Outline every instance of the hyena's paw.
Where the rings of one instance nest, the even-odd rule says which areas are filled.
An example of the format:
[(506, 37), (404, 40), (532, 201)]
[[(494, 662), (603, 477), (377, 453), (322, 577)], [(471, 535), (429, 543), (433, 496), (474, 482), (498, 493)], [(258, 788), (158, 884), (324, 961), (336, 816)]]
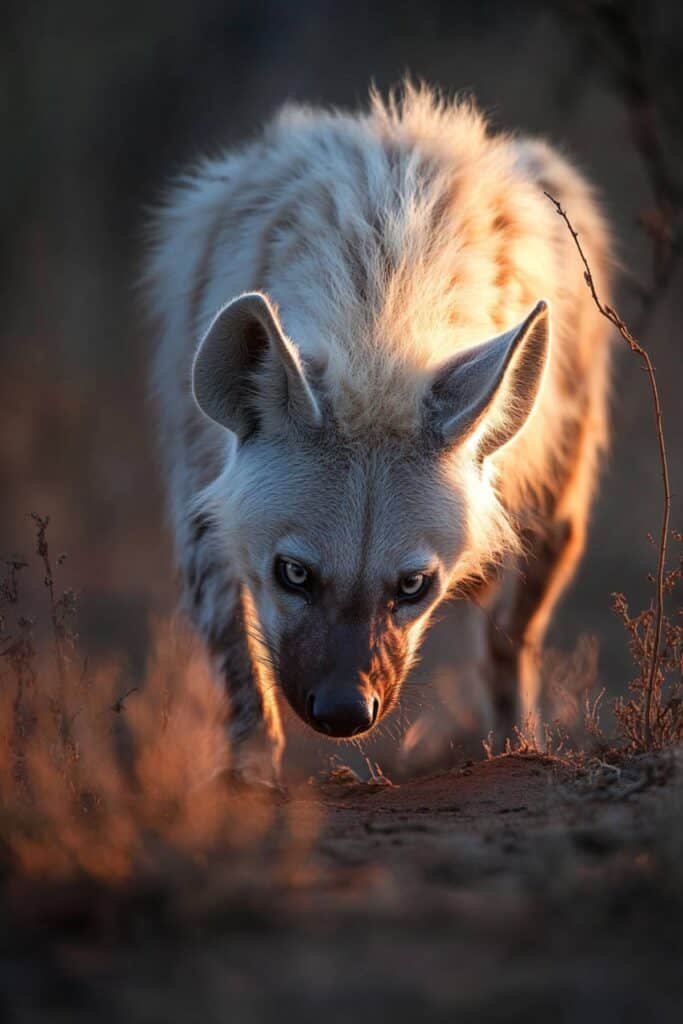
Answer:
[(289, 800), (289, 794), (285, 786), (278, 782), (264, 780), (255, 776), (251, 776), (238, 768), (224, 769), (221, 775), (221, 779), (225, 784), (238, 792), (272, 803), (283, 803)]
[(287, 798), (287, 792), (282, 783), (281, 776), (282, 745), (264, 732), (262, 735), (251, 737), (240, 744), (233, 750), (231, 766), (222, 773), (226, 782), (271, 800), (283, 800)]

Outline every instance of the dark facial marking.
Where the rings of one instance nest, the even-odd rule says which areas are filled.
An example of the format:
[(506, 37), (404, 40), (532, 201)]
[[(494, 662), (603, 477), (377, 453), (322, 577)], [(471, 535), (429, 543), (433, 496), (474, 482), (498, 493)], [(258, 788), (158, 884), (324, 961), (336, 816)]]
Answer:
[(376, 697), (379, 708), (378, 719), (395, 705), (407, 666), (407, 639), (405, 629), (396, 625), (389, 608), (372, 612), (366, 595), (359, 593), (358, 600), (350, 601), (343, 614), (331, 623), (321, 607), (311, 607), (310, 613), (300, 626), (283, 637), (278, 656), (280, 684), (289, 702), (300, 717), (306, 721), (311, 699), (321, 694), (328, 703), (332, 696), (343, 702), (363, 701), (371, 703)]

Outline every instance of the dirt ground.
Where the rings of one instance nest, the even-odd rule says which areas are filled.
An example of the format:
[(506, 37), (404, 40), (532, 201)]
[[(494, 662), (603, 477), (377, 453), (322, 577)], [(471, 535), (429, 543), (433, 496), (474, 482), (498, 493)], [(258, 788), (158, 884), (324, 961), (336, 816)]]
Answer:
[[(302, 787), (276, 807), (269, 848), (242, 853), (225, 862), (200, 859), (168, 881), (112, 889), (84, 883), (53, 885), (8, 880), (2, 897), (0, 939), (0, 1013), (9, 1024), (97, 1021), (165, 1022), (348, 1021), (509, 1021), (551, 1019), (563, 1022), (679, 1021), (683, 1006), (683, 787), (680, 757), (646, 758), (612, 768), (596, 760), (578, 773), (567, 764), (537, 756), (512, 754), (398, 786), (382, 782), (361, 783), (342, 770)], [(311, 837), (309, 844), (283, 842), (283, 834)]]

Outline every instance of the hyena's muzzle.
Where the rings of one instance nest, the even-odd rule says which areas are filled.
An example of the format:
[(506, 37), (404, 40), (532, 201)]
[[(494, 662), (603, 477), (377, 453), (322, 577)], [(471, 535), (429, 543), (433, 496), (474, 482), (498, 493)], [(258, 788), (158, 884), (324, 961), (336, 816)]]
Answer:
[(369, 732), (395, 703), (408, 667), (408, 657), (403, 633), (390, 622), (366, 622), (350, 620), (338, 622), (332, 625), (319, 623), (283, 637), (278, 658), (280, 685), (293, 709), (314, 730), (334, 738), (350, 738)]

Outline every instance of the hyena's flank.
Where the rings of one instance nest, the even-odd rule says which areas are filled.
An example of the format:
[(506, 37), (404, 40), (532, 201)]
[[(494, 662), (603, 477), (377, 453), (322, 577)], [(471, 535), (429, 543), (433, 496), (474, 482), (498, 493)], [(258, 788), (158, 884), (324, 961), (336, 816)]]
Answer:
[(282, 742), (275, 694), (280, 692), (303, 720), (322, 733), (345, 738), (369, 730), (393, 708), (431, 614), (449, 593), (485, 594), (492, 610), (487, 673), (501, 737), (537, 704), (537, 654), (551, 613), (581, 554), (600, 452), (605, 443), (609, 353), (603, 323), (592, 306), (571, 239), (542, 191), (554, 194), (572, 215), (603, 293), (608, 244), (605, 226), (585, 180), (544, 142), (493, 133), (470, 103), (444, 104), (428, 91), (407, 88), (401, 99), (384, 103), (374, 96), (368, 113), (356, 115), (288, 107), (250, 146), (203, 165), (181, 182), (156, 220), (156, 244), (149, 271), (153, 309), (162, 324), (156, 369), (171, 512), (186, 604), (229, 691), (233, 748), (245, 766), (267, 749), (276, 765)]

